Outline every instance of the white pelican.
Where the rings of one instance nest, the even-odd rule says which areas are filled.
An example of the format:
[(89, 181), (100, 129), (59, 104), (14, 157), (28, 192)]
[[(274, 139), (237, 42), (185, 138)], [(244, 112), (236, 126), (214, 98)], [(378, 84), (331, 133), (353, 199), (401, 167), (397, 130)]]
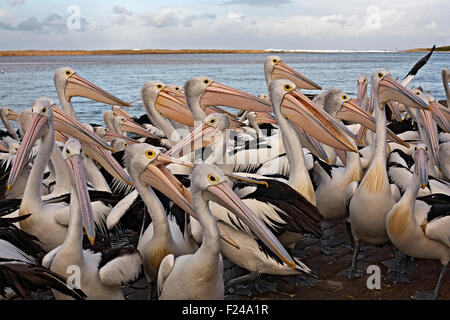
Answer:
[[(83, 225), (92, 244), (95, 237), (95, 228), (92, 210), (84, 174), (81, 145), (76, 139), (70, 139), (66, 142), (63, 152), (64, 158), (71, 172), (72, 181), (69, 219), (67, 232), (63, 244), (56, 249), (51, 251), (43, 260), (43, 265), (48, 266), (50, 270), (64, 276), (72, 273), (74, 267), (79, 268), (80, 280), (80, 287), (90, 300), (115, 300), (124, 299), (121, 286), (138, 278), (141, 268), (141, 255), (133, 248), (124, 248), (108, 249), (103, 252), (95, 253), (90, 250), (83, 250)], [(73, 299), (72, 297), (54, 290), (55, 298), (59, 300)]]
[(450, 197), (438, 194), (433, 196), (416, 199), (419, 189), (427, 185), (428, 176), (426, 163), (428, 159), (425, 145), (418, 144), (413, 155), (415, 162), (415, 171), (402, 198), (388, 213), (386, 219), (386, 228), (389, 238), (396, 247), (403, 253), (416, 258), (439, 260), (442, 266), (438, 281), (434, 291), (428, 292), (429, 291), (416, 292), (412, 298), (415, 299), (437, 299), (439, 294), (439, 290), (446, 272), (448, 263), (450, 259)]
[(447, 108), (450, 108), (450, 89), (449, 85), (450, 79), (450, 69), (444, 68), (441, 73), (442, 77), (443, 84), (447, 99)]
[(0, 109), (0, 118), (4, 126), (13, 139), (18, 140), (20, 140), (15, 130), (14, 130), (9, 122), (10, 120), (17, 121), (18, 119), (18, 114), (10, 108), (5, 107)]
[(400, 193), (397, 186), (390, 185), (386, 169), (386, 115), (384, 110), (386, 102), (393, 100), (415, 108), (427, 108), (427, 104), (405, 87), (391, 77), (388, 71), (384, 70), (380, 70), (372, 75), (371, 88), (371, 95), (376, 101), (375, 105), (376, 119), (376, 134), (374, 155), (371, 164), (349, 203), (349, 211), (352, 233), (354, 238), (355, 244), (352, 266), (342, 274), (352, 277), (359, 277), (362, 273), (356, 267), (360, 244), (360, 239), (373, 244), (384, 244), (389, 240), (386, 231), (385, 223), (386, 215), (392, 207), (400, 198)]
[(25, 221), (21, 221), (20, 225), (22, 229), (38, 237), (44, 249), (48, 251), (51, 250), (63, 242), (66, 234), (69, 217), (69, 206), (62, 203), (48, 204), (44, 204), (42, 200), (40, 191), (42, 183), (42, 177), (54, 146), (54, 135), (55, 123), (64, 128), (64, 131), (74, 137), (78, 137), (85, 141), (104, 148), (110, 148), (110, 146), (104, 142), (93, 133), (74, 119), (57, 112), (53, 112), (52, 108), (54, 104), (52, 100), (48, 98), (40, 98), (34, 101), (32, 109), (33, 113), (32, 121), (23, 140), (15, 162), (12, 166), (8, 182), (8, 190), (14, 185), (26, 161), (27, 156), (36, 140), (41, 139), (40, 149), (35, 159), (33, 167), (26, 185), (24, 194), (19, 211), (19, 215), (32, 213), (31, 217)]
[(63, 67), (56, 70), (54, 76), (54, 83), (61, 106), (64, 112), (76, 118), (76, 114), (70, 99), (75, 96), (81, 96), (100, 102), (113, 105), (129, 106), (129, 104), (119, 99), (92, 83), (82, 77), (70, 67)]
[(267, 246), (281, 257), (287, 265), (295, 268), (296, 264), (290, 257), (285, 250), (255, 215), (233, 192), (225, 176), (219, 168), (205, 164), (199, 164), (193, 168), (191, 190), (193, 204), (203, 231), (202, 245), (194, 254), (181, 256), (176, 258), (173, 254), (168, 255), (162, 260), (158, 274), (158, 291), (160, 299), (210, 299), (214, 300), (223, 299), (224, 295), (223, 266), (222, 257), (220, 253), (221, 243), (217, 223), (208, 206), (208, 201), (213, 201), (226, 207), (243, 220)]

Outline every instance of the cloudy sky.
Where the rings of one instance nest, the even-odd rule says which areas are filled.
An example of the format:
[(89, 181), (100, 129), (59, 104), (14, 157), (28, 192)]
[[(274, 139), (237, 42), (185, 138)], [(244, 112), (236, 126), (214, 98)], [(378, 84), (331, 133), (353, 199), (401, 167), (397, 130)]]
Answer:
[(0, 50), (47, 49), (96, 49), (155, 48), (179, 49), (186, 48), (257, 49), (277, 48), (284, 49), (376, 49), (385, 50), (429, 47), (433, 44), (450, 46), (450, 0), (403, 0), (399, 1), (385, 0), (370, 1), (352, 0), (174, 0), (159, 1), (147, 0), (114, 1), (108, 0), (0, 0)]

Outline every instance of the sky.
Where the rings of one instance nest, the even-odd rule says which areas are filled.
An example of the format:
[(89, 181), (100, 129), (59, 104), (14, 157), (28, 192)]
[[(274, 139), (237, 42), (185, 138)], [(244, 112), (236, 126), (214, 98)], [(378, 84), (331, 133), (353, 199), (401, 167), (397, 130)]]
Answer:
[(142, 0), (117, 1), (111, 0), (0, 0), (0, 50), (53, 49), (251, 49), (335, 49), (362, 50), (389, 50), (450, 45), (450, 1), (446, 0), (379, 0), (375, 1), (337, 0), (182, 0), (164, 1)]

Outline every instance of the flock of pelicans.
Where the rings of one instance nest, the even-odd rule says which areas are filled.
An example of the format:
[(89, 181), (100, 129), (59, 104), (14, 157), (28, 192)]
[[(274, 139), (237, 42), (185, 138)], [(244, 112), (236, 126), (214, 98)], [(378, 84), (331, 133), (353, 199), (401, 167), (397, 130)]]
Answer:
[[(35, 290), (51, 287), (56, 299), (124, 299), (122, 286), (137, 280), (144, 272), (151, 288), (151, 295), (160, 299), (223, 299), (225, 286), (253, 280), (261, 273), (279, 275), (316, 274), (292, 253), (292, 248), (306, 233), (321, 238), (321, 220), (339, 220), (346, 224), (354, 254), (352, 265), (342, 274), (358, 278), (363, 272), (356, 267), (361, 241), (378, 246), (390, 242), (395, 246), (397, 261), (393, 267), (401, 277), (411, 258), (438, 260), (443, 265), (435, 289), (429, 292), (415, 292), (414, 299), (437, 299), (450, 257), (450, 136), (449, 131), (450, 69), (441, 70), (447, 100), (440, 103), (420, 88), (405, 88), (432, 53), (420, 60), (400, 83), (385, 70), (376, 71), (370, 77), (360, 76), (357, 81), (358, 93), (356, 99), (337, 89), (328, 89), (316, 95), (304, 95), (300, 89), (314, 90), (322, 88), (274, 55), (264, 60), (265, 77), (269, 94), (256, 97), (203, 76), (188, 79), (183, 88), (154, 81), (143, 85), (140, 95), (147, 114), (135, 119), (124, 110), (130, 105), (85, 79), (68, 66), (55, 71), (54, 82), (60, 106), (46, 96), (36, 99), (31, 108), (18, 113), (3, 107), (0, 115), (6, 129), (1, 142), (0, 203), (0, 296), (30, 298)], [(80, 96), (111, 105), (112, 109), (103, 112), (104, 125), (80, 123), (70, 99)], [(249, 274), (224, 283), (222, 257), (247, 270)], [(139, 235), (133, 243), (123, 240), (132, 232)], [(76, 274), (74, 270), (80, 271), (70, 287), (66, 278)], [(321, 245), (323, 254), (332, 254), (334, 249)], [(17, 121), (20, 130), (14, 131), (9, 121)], [(235, 115), (221, 107), (240, 109)]]

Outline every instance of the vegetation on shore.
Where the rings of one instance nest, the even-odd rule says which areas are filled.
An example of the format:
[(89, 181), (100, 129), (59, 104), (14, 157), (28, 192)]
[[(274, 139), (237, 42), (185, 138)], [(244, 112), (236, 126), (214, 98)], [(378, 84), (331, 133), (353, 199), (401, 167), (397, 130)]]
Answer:
[[(404, 50), (407, 52), (426, 52), (431, 50), (431, 48), (415, 48), (417, 49), (412, 49)], [(450, 52), (450, 46), (442, 46), (440, 47), (436, 47), (435, 50), (437, 52)]]

